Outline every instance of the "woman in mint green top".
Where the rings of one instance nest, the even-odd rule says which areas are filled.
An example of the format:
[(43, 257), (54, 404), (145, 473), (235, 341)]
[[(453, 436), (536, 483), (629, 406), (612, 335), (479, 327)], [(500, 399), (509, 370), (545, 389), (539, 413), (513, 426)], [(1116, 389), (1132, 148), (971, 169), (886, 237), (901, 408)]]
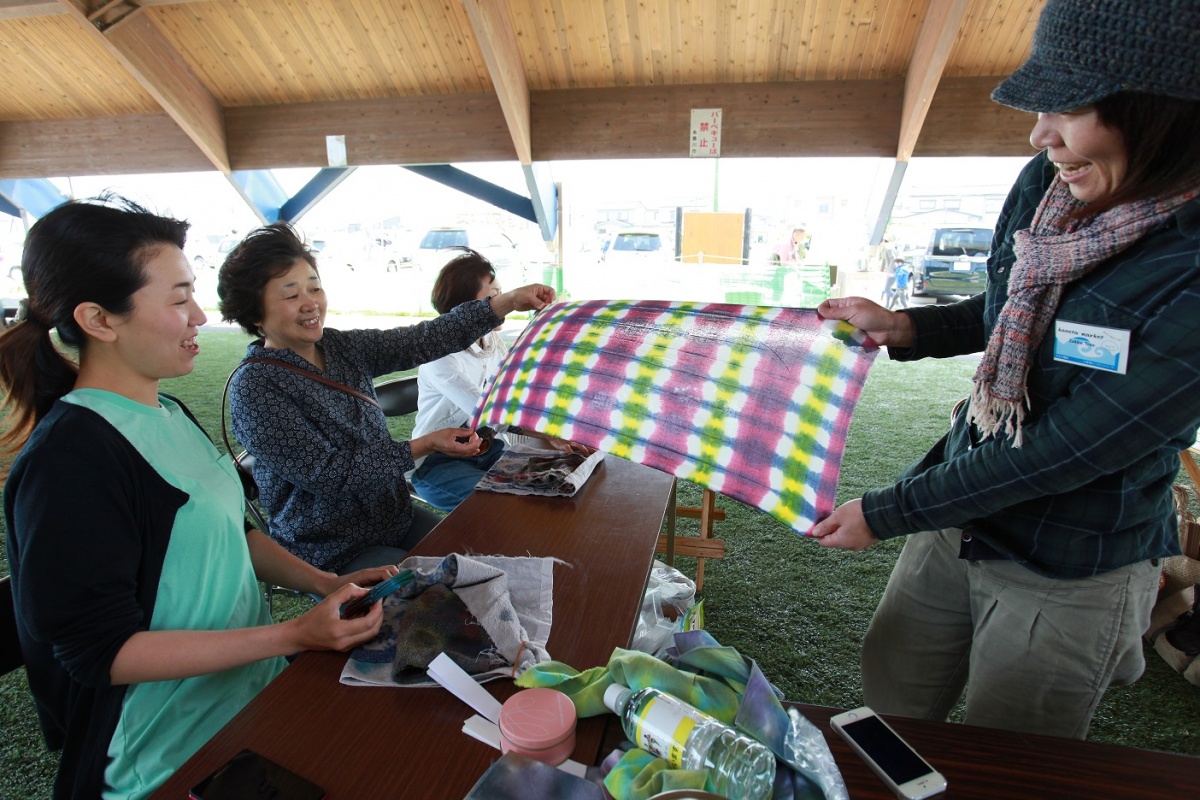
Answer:
[[(138, 798), (147, 796), (229, 720), (286, 665), (282, 657), (307, 649), (346, 649), (375, 637), (382, 621), (378, 605), (361, 618), (341, 620), (338, 607), (396, 571), (392, 566), (338, 576), (305, 564), (257, 530), (245, 530), (243, 496), (230, 458), (216, 449), (180, 403), (158, 393), (159, 380), (188, 374), (198, 353), (197, 328), (206, 321), (193, 296), (193, 277), (182, 251), (187, 223), (152, 215), (131, 204), (103, 201), (63, 204), (34, 224), (27, 238), (22, 268), (29, 297), (17, 323), (0, 334), (0, 377), (9, 398), (0, 445), (9, 454), (19, 453), (5, 484), (8, 558), (22, 652), (48, 747), (63, 750), (53, 795), (57, 798)], [(286, 623), (272, 624), (256, 580), (264, 580), (328, 597), (309, 612)], [(57, 352), (50, 334), (53, 328), (63, 344), (79, 350), (78, 367)]]

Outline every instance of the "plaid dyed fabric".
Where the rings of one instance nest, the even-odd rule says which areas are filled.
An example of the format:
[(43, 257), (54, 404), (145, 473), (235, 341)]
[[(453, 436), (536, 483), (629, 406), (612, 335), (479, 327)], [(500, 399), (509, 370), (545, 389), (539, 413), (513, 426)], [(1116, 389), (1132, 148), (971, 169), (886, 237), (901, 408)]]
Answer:
[(515, 424), (585, 444), (674, 475), (755, 506), (802, 533), (833, 510), (838, 474), (850, 418), (877, 348), (848, 323), (821, 320), (814, 310), (654, 301), (591, 301), (555, 304), (538, 315), (517, 340), (476, 413), (475, 425)]

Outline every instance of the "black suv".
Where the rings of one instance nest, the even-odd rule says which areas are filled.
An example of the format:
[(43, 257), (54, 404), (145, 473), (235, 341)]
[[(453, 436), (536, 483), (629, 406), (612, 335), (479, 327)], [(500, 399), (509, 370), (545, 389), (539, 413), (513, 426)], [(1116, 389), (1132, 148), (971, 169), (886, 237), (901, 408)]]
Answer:
[(942, 297), (972, 295), (984, 291), (986, 284), (986, 263), (989, 255), (993, 231), (988, 228), (956, 227), (942, 227), (933, 230), (926, 253), (913, 259), (912, 292), (913, 296)]

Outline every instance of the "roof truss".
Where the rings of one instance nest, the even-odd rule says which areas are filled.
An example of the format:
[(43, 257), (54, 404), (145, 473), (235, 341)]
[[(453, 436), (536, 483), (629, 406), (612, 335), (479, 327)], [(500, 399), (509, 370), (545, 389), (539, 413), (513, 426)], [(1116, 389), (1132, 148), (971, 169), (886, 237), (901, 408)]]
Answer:
[(348, 166), (375, 164), (424, 165), (517, 159), (525, 173), (534, 215), (548, 241), (555, 231), (556, 191), (538, 162), (585, 158), (685, 157), (691, 108), (723, 108), (722, 156), (864, 156), (1015, 155), (1028, 153), (1026, 115), (990, 103), (990, 90), (1025, 57), (1042, 0), (748, 0), (726, 5), (704, 0), (408, 0), (403, 5), (387, 0), (0, 0), (0, 45), (13, 83), (7, 99), (0, 96), (0, 178), (218, 169), (264, 214), (284, 208), (276, 192), (246, 195), (244, 174), (282, 167), (330, 168), (325, 137), (345, 136)]

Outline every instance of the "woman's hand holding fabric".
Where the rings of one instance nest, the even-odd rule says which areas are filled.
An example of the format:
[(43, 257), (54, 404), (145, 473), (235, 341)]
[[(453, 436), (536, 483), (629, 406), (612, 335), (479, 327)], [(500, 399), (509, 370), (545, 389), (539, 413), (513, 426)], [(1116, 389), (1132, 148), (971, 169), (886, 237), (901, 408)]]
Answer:
[(878, 538), (873, 534), (863, 515), (861, 499), (856, 499), (837, 507), (830, 516), (814, 525), (808, 535), (816, 539), (821, 546), (854, 551), (861, 551), (879, 542)]
[(382, 602), (376, 602), (365, 615), (348, 619), (341, 619), (340, 609), (343, 604), (355, 598), (367, 594), (368, 590), (351, 583), (343, 586), (328, 596), (312, 609), (301, 616), (283, 624), (293, 626), (292, 632), (297, 644), (297, 652), (303, 650), (329, 650), (344, 651), (375, 638), (382, 624)]
[(473, 430), (459, 427), (437, 430), (411, 441), (410, 445), (414, 459), (426, 456), (434, 452), (457, 457), (472, 457), (484, 452), (484, 440)]
[(395, 564), (361, 570), (343, 575), (338, 575), (334, 573), (324, 573), (326, 577), (322, 579), (316, 593), (323, 597), (333, 593), (343, 586), (351, 583), (363, 587), (371, 586), (392, 577), (398, 573), (399, 569)]
[(880, 346), (903, 348), (911, 347), (915, 340), (915, 329), (909, 314), (891, 311), (870, 300), (860, 297), (828, 298), (817, 307), (818, 313), (822, 318), (844, 320), (867, 333), (874, 342)]
[(555, 450), (567, 453), (576, 453), (586, 457), (593, 454), (595, 450), (579, 443), (552, 436), (546, 435), (543, 439)]
[(499, 318), (503, 318), (509, 313), (515, 311), (539, 311), (556, 300), (556, 292), (552, 287), (542, 284), (532, 284), (505, 292), (491, 299), (492, 312)]

